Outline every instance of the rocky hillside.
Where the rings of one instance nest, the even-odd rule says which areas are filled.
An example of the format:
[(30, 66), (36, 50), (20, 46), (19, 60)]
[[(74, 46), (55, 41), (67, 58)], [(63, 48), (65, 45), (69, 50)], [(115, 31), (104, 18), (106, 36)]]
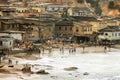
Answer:
[(75, 0), (80, 4), (84, 4), (85, 2), (85, 1), (89, 4), (91, 8), (93, 8), (96, 13), (98, 14), (102, 14), (106, 16), (116, 16), (120, 15), (120, 0)]
[[(100, 2), (100, 6), (102, 10), (102, 14), (105, 15), (112, 16), (116, 16), (120, 15), (120, 0), (113, 0), (114, 4), (115, 5), (110, 5), (110, 2), (112, 1), (105, 1), (101, 2), (103, 1)], [(112, 6), (110, 9), (109, 6)]]

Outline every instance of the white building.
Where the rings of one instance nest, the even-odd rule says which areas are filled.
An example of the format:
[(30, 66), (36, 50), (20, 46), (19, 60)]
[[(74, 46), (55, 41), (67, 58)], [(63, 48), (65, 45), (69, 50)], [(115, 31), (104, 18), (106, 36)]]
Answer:
[(13, 46), (13, 44), (14, 38), (13, 38), (9, 36), (0, 36), (0, 46), (3, 47), (8, 48), (12, 48)]
[(105, 28), (100, 30), (101, 34), (102, 32), (103, 34), (98, 36), (99, 39), (101, 40), (101, 39), (114, 40), (120, 40), (120, 27), (118, 26), (109, 26)]
[(7, 30), (5, 31), (0, 31), (0, 35), (5, 36), (6, 35), (11, 37), (17, 40), (23, 40), (23, 38), (24, 36), (22, 35), (26, 33), (23, 31), (17, 31)]

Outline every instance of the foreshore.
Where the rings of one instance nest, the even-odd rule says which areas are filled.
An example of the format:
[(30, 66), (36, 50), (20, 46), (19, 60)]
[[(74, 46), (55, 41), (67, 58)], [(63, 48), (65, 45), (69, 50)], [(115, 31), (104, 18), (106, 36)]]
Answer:
[[(76, 47), (76, 51), (72, 53), (70, 53), (68, 48), (64, 49), (64, 53), (61, 54), (59, 47), (58, 49), (54, 48), (56, 49), (52, 49), (51, 56), (49, 56), (49, 51), (47, 50), (44, 51), (44, 55), (42, 51), (41, 54), (37, 53), (33, 53), (30, 55), (29, 55), (26, 53), (19, 53), (8, 55), (5, 56), (5, 58), (0, 65), (0, 78), (4, 78), (12, 76), (18, 76), (20, 74), (25, 74), (22, 72), (22, 68), (24, 68), (24, 65), (18, 63), (21, 61), (32, 60), (36, 60), (41, 59), (46, 56), (52, 57), (53, 56), (55, 57), (57, 53), (57, 57), (58, 56), (64, 55), (63, 56), (67, 54), (67, 56), (71, 55), (82, 54), (92, 53), (92, 54), (96, 53), (95, 54), (99, 53), (102, 54), (107, 54), (109, 52), (113, 52), (117, 51), (117, 49), (111, 48), (107, 48), (105, 52), (105, 50), (104, 47), (98, 46), (94, 46), (90, 47), (85, 47), (83, 51), (83, 47)], [(9, 63), (9, 59), (12, 60), (12, 63)], [(20, 79), (23, 80), (25, 79)]]

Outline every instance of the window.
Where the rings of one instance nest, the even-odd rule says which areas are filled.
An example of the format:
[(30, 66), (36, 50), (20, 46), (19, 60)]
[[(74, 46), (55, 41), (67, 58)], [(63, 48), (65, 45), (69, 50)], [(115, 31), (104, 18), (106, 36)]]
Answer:
[(112, 36), (114, 36), (114, 33), (112, 33)]
[(83, 27), (83, 31), (87, 31), (87, 27)]
[(65, 27), (65, 31), (67, 31), (67, 27)]
[(92, 31), (92, 27), (91, 28), (90, 26), (89, 31)]
[(117, 33), (115, 33), (115, 36), (117, 36)]
[(0, 41), (0, 46), (2, 46), (2, 41)]
[(7, 25), (8, 29), (12, 28), (10, 26), (10, 25)]
[(59, 30), (61, 30), (61, 27), (59, 27)]
[(76, 32), (79, 32), (79, 30), (77, 26), (76, 28)]
[(105, 36), (108, 36), (108, 33), (105, 33)]
[(70, 27), (70, 31), (72, 31), (72, 27)]
[(120, 32), (119, 35), (120, 37)]

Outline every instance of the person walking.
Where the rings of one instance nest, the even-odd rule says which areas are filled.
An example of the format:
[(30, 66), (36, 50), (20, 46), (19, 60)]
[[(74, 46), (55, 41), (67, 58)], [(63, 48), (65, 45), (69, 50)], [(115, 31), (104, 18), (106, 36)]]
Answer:
[(104, 53), (108, 52), (107, 51), (107, 46), (105, 46), (104, 49)]
[(10, 58), (8, 61), (8, 64), (12, 64), (12, 60)]
[(108, 49), (109, 47), (109, 53), (111, 50), (111, 44), (109, 42)]
[(39, 47), (39, 59), (41, 55), (41, 51)]
[(44, 46), (42, 50), (42, 51), (44, 55)]
[(85, 51), (85, 46), (83, 44), (82, 49), (83, 47), (83, 54)]

